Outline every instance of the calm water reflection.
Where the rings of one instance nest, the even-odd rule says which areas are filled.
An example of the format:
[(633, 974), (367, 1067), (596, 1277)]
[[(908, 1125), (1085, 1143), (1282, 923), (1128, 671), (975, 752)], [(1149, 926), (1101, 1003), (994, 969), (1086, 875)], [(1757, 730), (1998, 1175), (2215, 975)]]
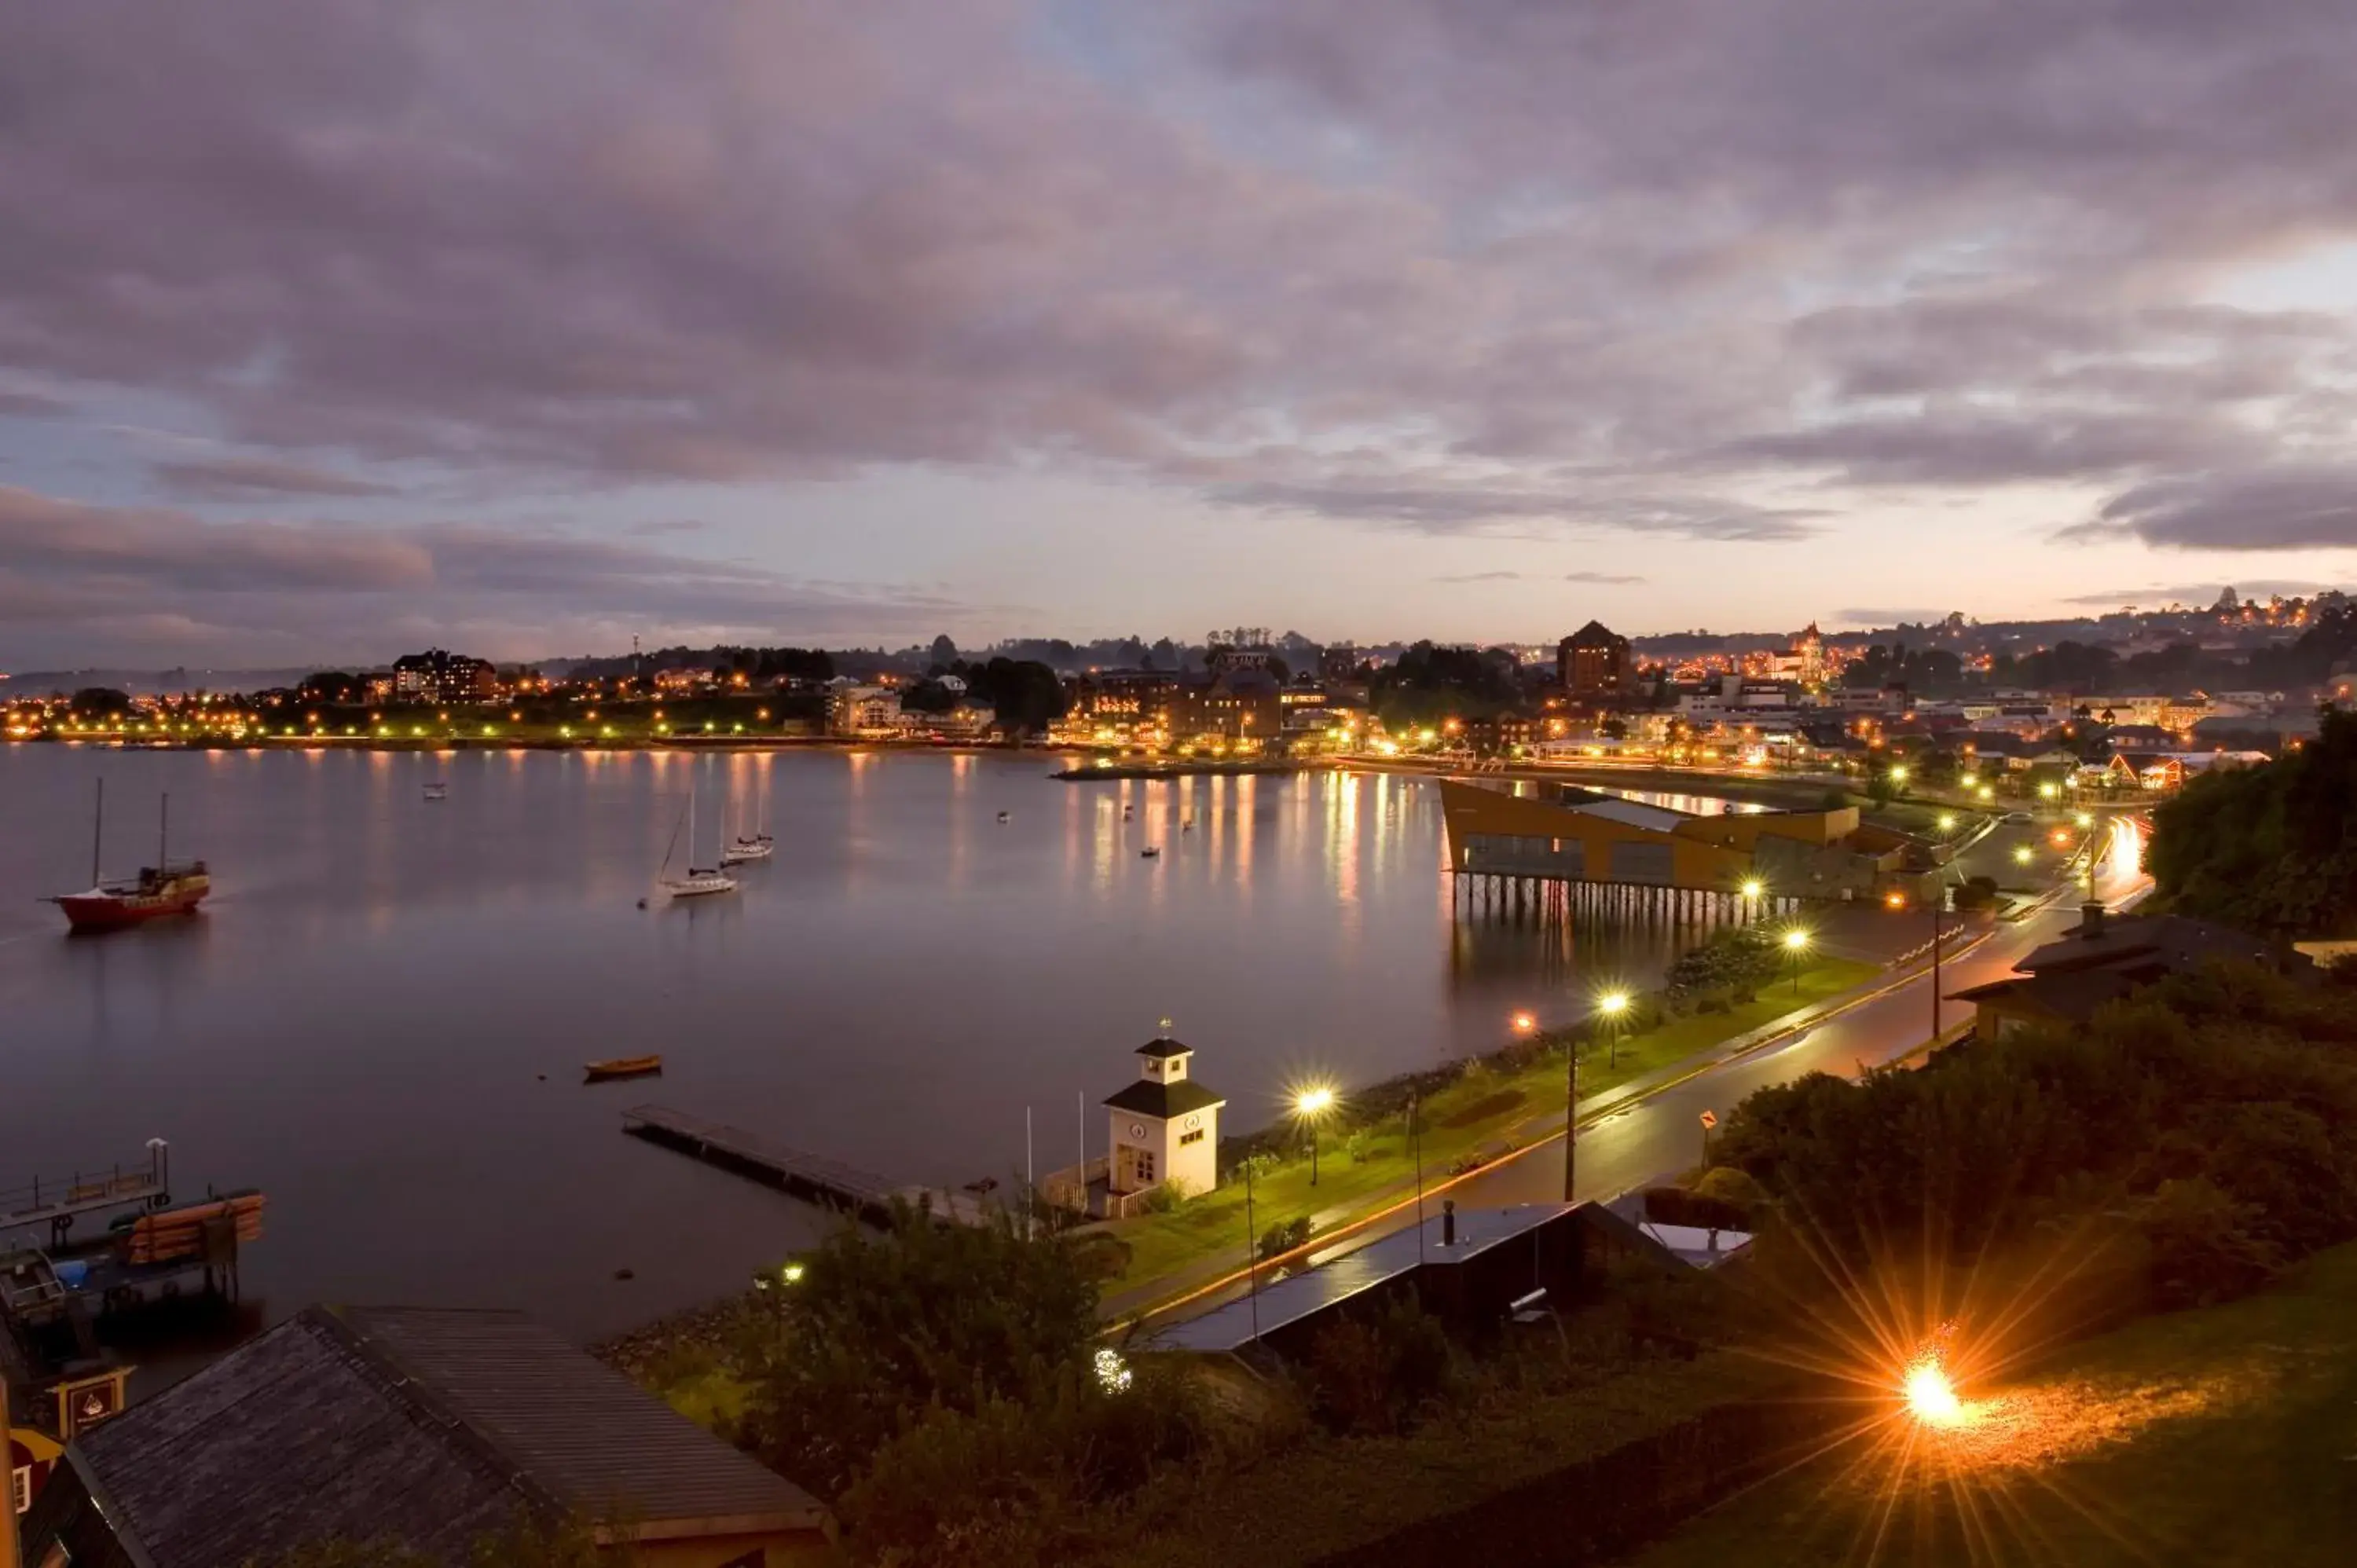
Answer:
[[(1242, 1125), (1265, 1119), (1286, 1080), (1316, 1069), (1356, 1082), (1496, 1046), (1514, 1009), (1572, 1015), (1598, 972), (1641, 979), (1667, 955), (1663, 938), (1571, 939), (1532, 924), (1453, 919), (1435, 798), (1411, 779), (1335, 775), (1065, 785), (1039, 757), (124, 753), (23, 746), (0, 748), (0, 1186), (135, 1155), (151, 1134), (172, 1139), (178, 1187), (261, 1185), (272, 1195), (269, 1237), (248, 1256), (247, 1288), (279, 1316), (312, 1299), (522, 1305), (586, 1337), (726, 1289), (754, 1263), (808, 1240), (819, 1221), (767, 1192), (619, 1135), (617, 1112), (641, 1098), (732, 1121), (904, 1180), (942, 1185), (1020, 1171), (1029, 1106), (1042, 1169), (1073, 1158), (1081, 1101), (1092, 1143), (1103, 1136), (1095, 1102), (1130, 1076), (1128, 1050), (1169, 1015)], [(108, 778), (110, 872), (152, 854), (156, 794), (171, 791), (175, 851), (210, 857), (218, 891), (199, 921), (78, 941), (34, 898), (83, 885), (92, 780)], [(764, 810), (780, 851), (729, 900), (640, 910), (692, 780), (708, 844), (720, 810)], [(652, 1051), (668, 1058), (662, 1080), (584, 1090), (583, 1059)]]

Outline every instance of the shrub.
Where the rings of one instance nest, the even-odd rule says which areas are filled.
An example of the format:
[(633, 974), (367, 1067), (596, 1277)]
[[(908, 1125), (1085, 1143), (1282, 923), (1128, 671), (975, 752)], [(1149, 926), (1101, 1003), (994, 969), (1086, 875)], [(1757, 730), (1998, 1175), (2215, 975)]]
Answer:
[(1290, 1251), (1303, 1245), (1309, 1240), (1313, 1230), (1312, 1219), (1307, 1215), (1299, 1215), (1269, 1227), (1263, 1234), (1258, 1244), (1258, 1257), (1265, 1261)]
[(2274, 1245), (2253, 1233), (2262, 1216), (2255, 1206), (2238, 1203), (2204, 1177), (2164, 1182), (2136, 1212), (2137, 1226), (2150, 1247), (2149, 1279), (2156, 1300), (2168, 1306), (2202, 1305), (2244, 1294), (2268, 1280), (2281, 1265), (2280, 1254)]
[(1066, 1238), (1027, 1240), (1011, 1216), (980, 1225), (942, 1225), (923, 1210), (901, 1204), (880, 1236), (847, 1224), (802, 1259), (799, 1278), (768, 1292), (770, 1312), (752, 1315), (741, 1333), (736, 1361), (751, 1390), (742, 1435), (768, 1464), (828, 1496), (840, 1492), (872, 1455), (931, 1404), (963, 1412), (1041, 1388), (1083, 1359), (1097, 1333), (1097, 1286), (1091, 1265)]
[(1423, 1312), (1412, 1300), (1399, 1300), (1379, 1313), (1349, 1317), (1325, 1329), (1313, 1341), (1306, 1372), (1311, 1411), (1329, 1426), (1342, 1433), (1394, 1433), (1411, 1423), (1423, 1408), (1449, 1386), (1454, 1354), (1438, 1320)]
[(1183, 1206), (1189, 1196), (1184, 1183), (1177, 1178), (1169, 1178), (1148, 1189), (1139, 1201), (1138, 1207), (1142, 1212), (1152, 1214), (1167, 1214), (1174, 1212)]

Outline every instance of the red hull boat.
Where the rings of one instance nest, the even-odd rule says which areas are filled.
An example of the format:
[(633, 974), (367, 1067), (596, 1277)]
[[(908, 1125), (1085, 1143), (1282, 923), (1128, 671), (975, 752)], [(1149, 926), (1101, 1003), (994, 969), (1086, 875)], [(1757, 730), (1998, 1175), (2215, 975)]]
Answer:
[(170, 867), (143, 869), (136, 882), (99, 886), (81, 894), (60, 896), (55, 899), (75, 931), (102, 931), (121, 929), (150, 919), (193, 914), (210, 890), (209, 875), (202, 862)]
[(164, 823), (156, 865), (142, 868), (135, 879), (107, 882), (98, 873), (103, 826), (103, 781), (99, 782), (97, 820), (93, 836), (92, 886), (86, 892), (54, 897), (51, 900), (63, 910), (74, 932), (99, 932), (115, 930), (152, 919), (192, 915), (210, 890), (209, 870), (202, 860), (173, 865), (165, 853), (168, 846), (168, 795), (163, 800)]

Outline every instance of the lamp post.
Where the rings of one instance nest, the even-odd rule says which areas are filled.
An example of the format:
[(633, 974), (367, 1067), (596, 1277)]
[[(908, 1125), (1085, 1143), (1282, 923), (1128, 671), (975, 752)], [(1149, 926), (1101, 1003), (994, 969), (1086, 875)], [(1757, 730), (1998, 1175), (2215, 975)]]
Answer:
[(1335, 1091), (1329, 1086), (1320, 1085), (1305, 1089), (1297, 1094), (1294, 1104), (1295, 1114), (1308, 1126), (1312, 1157), (1312, 1173), (1310, 1185), (1314, 1187), (1318, 1184), (1318, 1122), (1335, 1101)]
[(1782, 939), (1782, 945), (1791, 961), (1792, 990), (1797, 996), (1800, 959), (1811, 945), (1811, 936), (1805, 929), (1796, 927), (1787, 930)]
[(1627, 993), (1615, 990), (1599, 994), (1596, 1003), (1598, 1014), (1604, 1019), (1608, 1043), (1608, 1067), (1617, 1067), (1617, 1042), (1631, 1000)]

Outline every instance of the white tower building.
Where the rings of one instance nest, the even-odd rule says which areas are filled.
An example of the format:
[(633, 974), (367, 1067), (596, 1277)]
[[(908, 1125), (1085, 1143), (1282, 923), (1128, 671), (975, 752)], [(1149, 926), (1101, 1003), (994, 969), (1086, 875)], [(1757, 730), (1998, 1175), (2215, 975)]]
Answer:
[(1104, 1101), (1110, 1114), (1108, 1177), (1112, 1195), (1129, 1196), (1163, 1184), (1173, 1184), (1186, 1196), (1211, 1192), (1217, 1181), (1218, 1114), (1225, 1099), (1190, 1078), (1188, 1066), (1193, 1050), (1164, 1034), (1137, 1049), (1141, 1078)]

